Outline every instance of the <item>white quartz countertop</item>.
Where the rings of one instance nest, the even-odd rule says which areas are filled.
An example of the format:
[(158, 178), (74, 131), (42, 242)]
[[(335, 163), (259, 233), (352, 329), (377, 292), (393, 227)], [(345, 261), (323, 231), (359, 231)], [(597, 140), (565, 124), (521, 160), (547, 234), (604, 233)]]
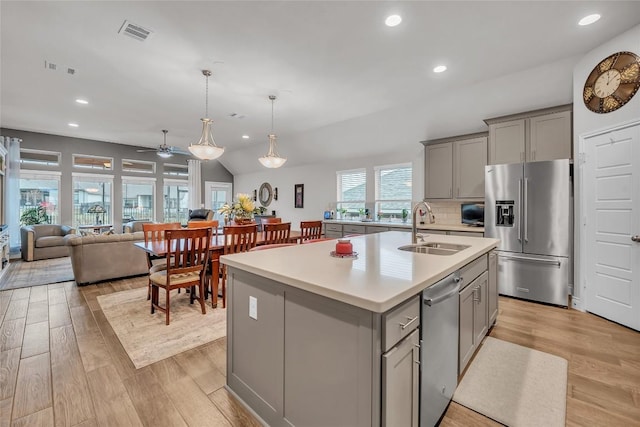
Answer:
[[(325, 220), (322, 222), (329, 224), (338, 224), (357, 225), (372, 226), (391, 227), (412, 229), (412, 223), (408, 222), (404, 223), (399, 221), (371, 221), (349, 220)], [(422, 224), (417, 223), (417, 229), (452, 231), (459, 231), (480, 233), (484, 233), (484, 228), (462, 224), (446, 224), (436, 223), (430, 224), (428, 223)]]
[(374, 312), (383, 313), (435, 283), (498, 245), (499, 239), (440, 235), (427, 235), (424, 242), (443, 242), (470, 245), (456, 254), (446, 256), (416, 253), (396, 249), (411, 242), (411, 234), (397, 230), (349, 238), (357, 255), (356, 259), (331, 257), (330, 252), (334, 250), (337, 239), (307, 244), (223, 256), (219, 259), (226, 265), (277, 281), (293, 287), (317, 294)]

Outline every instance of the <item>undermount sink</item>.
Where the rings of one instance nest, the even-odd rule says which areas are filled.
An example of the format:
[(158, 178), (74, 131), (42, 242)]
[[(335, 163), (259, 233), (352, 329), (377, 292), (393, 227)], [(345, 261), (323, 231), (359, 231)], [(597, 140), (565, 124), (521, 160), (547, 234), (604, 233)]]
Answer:
[(402, 246), (398, 248), (399, 250), (408, 251), (416, 253), (430, 254), (437, 255), (442, 255), (446, 256), (455, 254), (464, 249), (470, 247), (469, 245), (465, 245), (445, 243), (435, 242), (429, 242), (431, 243), (414, 244)]

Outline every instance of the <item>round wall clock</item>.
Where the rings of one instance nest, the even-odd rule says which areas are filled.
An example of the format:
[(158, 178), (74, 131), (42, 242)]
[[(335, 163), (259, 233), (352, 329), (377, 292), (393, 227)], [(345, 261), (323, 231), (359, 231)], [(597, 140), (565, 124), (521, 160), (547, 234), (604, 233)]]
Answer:
[(625, 105), (636, 93), (640, 87), (640, 57), (632, 52), (623, 51), (612, 54), (597, 64), (585, 81), (583, 92), (583, 99), (587, 108), (593, 112), (602, 114), (614, 111)]

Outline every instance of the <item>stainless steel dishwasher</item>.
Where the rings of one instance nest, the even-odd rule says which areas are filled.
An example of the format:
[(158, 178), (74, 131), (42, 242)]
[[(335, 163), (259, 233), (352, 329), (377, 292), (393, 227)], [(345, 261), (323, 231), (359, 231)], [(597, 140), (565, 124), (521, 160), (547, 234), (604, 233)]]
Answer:
[(421, 316), (421, 346), (420, 361), (421, 368), (420, 427), (427, 427), (435, 426), (443, 414), (452, 397), (457, 385), (458, 340), (459, 320), (459, 293), (461, 279), (458, 272), (455, 272), (423, 291), (422, 295)]

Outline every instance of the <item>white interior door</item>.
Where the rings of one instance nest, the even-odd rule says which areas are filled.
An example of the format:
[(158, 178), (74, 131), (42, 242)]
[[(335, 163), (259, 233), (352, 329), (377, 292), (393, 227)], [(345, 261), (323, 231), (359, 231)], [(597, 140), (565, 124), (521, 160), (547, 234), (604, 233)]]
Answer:
[(633, 126), (628, 126), (584, 139), (583, 144), (585, 156), (584, 173), (585, 195), (583, 208), (586, 221), (585, 240), (586, 258), (586, 309), (591, 312), (640, 331), (640, 242), (635, 241), (640, 233), (640, 143), (640, 123)]
[(224, 225), (224, 218), (218, 214), (218, 209), (225, 203), (231, 203), (233, 200), (232, 183), (214, 182), (205, 181), (205, 207), (214, 211), (214, 219), (219, 221), (220, 226)]

